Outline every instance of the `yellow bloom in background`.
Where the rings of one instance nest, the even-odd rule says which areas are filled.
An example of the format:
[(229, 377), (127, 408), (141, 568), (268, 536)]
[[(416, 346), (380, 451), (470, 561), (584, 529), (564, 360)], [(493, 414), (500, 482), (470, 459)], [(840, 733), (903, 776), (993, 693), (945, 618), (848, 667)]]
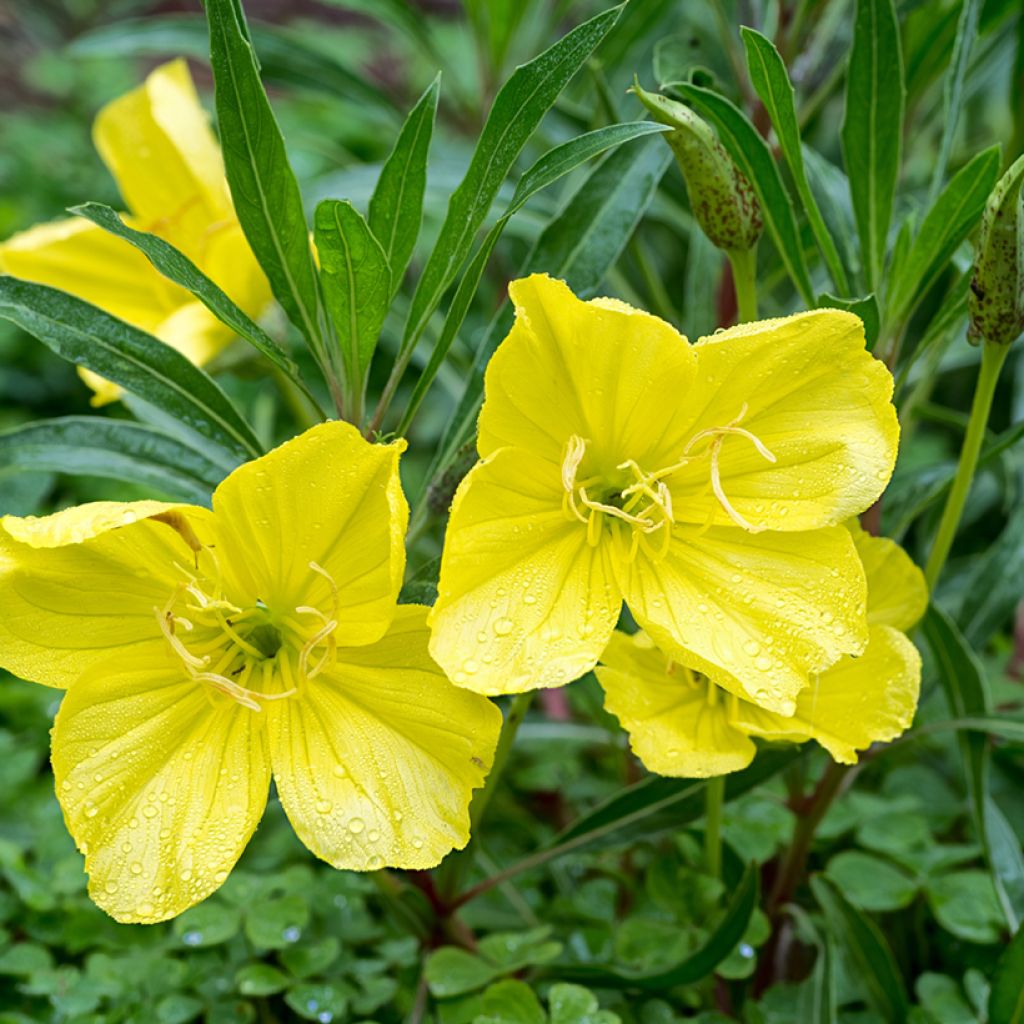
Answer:
[(53, 767), (66, 822), (86, 858), (92, 898), (117, 920), (149, 923), (169, 918), (209, 895), (224, 881), (262, 816), (272, 775), (282, 804), (298, 835), (313, 852), (340, 869), (429, 868), (469, 839), (468, 803), (490, 767), (502, 715), (487, 699), (452, 686), (427, 654), (426, 608), (395, 604), (403, 576), (407, 508), (397, 473), (404, 442), (371, 446), (350, 424), (323, 424), (233, 472), (215, 491), (211, 510), (152, 501), (90, 504), (40, 519), (0, 519), (0, 664), (20, 676), (67, 689), (53, 730)]
[(720, 687), (658, 649), (646, 635), (614, 633), (595, 673), (606, 693), (606, 708), (617, 716), (629, 734), (632, 749), (648, 769), (665, 776), (710, 777), (746, 768), (756, 754), (751, 735), (800, 743), (813, 738), (841, 763), (856, 763), (857, 752), (876, 742), (892, 740), (910, 726), (917, 705), (921, 672), (920, 654), (905, 634), (924, 613), (929, 597), (922, 573), (899, 546), (886, 538), (874, 538), (852, 525), (857, 549), (865, 566), (868, 583), (869, 643), (860, 657), (844, 657), (799, 693), (793, 715), (786, 717), (767, 711)]
[[(221, 155), (184, 60), (178, 59), (153, 70), (143, 85), (102, 108), (93, 127), (96, 147), (117, 183), (131, 216), (125, 219), (134, 228), (159, 235), (188, 256), (250, 316), (258, 319), (272, 299), (269, 285), (251, 251), (234, 212)], [(71, 218), (33, 227), (0, 244), (0, 271), (67, 291), (160, 338), (199, 365), (205, 364), (233, 339), (232, 331), (183, 288), (165, 279), (136, 248), (83, 218)], [(85, 369), (79, 372), (95, 393), (95, 406), (117, 399), (121, 389)]]
[(864, 574), (848, 531), (837, 524), (868, 507), (884, 489), (894, 466), (898, 436), (890, 373), (865, 350), (862, 322), (849, 313), (824, 309), (721, 331), (692, 346), (666, 322), (614, 300), (579, 301), (561, 281), (537, 275), (510, 285), (517, 322), (488, 365), (478, 444), (481, 461), (467, 476), (454, 497), (441, 569), (438, 600), (430, 614), (432, 655), (457, 684), (484, 693), (516, 692), (568, 683), (593, 667), (611, 637), (624, 598), (637, 621), (658, 643), (721, 685), (783, 715), (792, 713), (797, 695), (812, 676), (867, 643)]

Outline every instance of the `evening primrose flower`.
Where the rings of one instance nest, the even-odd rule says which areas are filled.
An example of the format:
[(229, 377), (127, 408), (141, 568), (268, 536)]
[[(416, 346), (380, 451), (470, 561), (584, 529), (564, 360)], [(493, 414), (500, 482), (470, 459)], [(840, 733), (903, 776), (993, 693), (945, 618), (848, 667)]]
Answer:
[[(131, 215), (124, 219), (134, 228), (159, 235), (184, 253), (254, 319), (262, 315), (271, 298), (269, 286), (253, 255), (234, 212), (219, 149), (197, 95), (185, 61), (179, 59), (153, 70), (143, 85), (102, 108), (94, 124), (94, 143), (117, 183)], [(199, 365), (204, 365), (232, 340), (232, 332), (186, 290), (164, 278), (136, 248), (83, 218), (71, 218), (37, 226), (0, 243), (0, 271), (67, 291), (158, 337)], [(82, 368), (81, 375), (95, 393), (94, 404), (101, 405), (120, 397), (119, 387)]]
[(430, 614), (432, 655), (457, 684), (486, 694), (567, 684), (594, 666), (616, 624), (624, 598), (637, 622), (662, 646), (716, 682), (778, 713), (789, 714), (809, 678), (867, 643), (864, 574), (848, 531), (837, 524), (872, 504), (889, 480), (896, 454), (898, 430), (888, 369), (866, 352), (861, 321), (847, 312), (819, 310), (720, 331), (692, 346), (666, 322), (612, 299), (580, 302), (561, 281), (535, 275), (510, 286), (517, 322), (488, 365), (478, 443), (480, 459), (455, 494), (441, 567), (438, 599)]
[(892, 740), (910, 726), (917, 705), (921, 672), (920, 654), (905, 634), (918, 621), (927, 606), (928, 594), (922, 573), (897, 544), (850, 526), (867, 573), (869, 642), (860, 657), (844, 657), (798, 694), (794, 714), (788, 717), (769, 712), (723, 688), (662, 652), (643, 634), (614, 633), (595, 673), (606, 693), (605, 707), (617, 716), (629, 735), (633, 750), (648, 769), (665, 776), (709, 777), (743, 769), (753, 760), (755, 749), (751, 736), (798, 743), (814, 739), (838, 762), (852, 764), (857, 762), (857, 753), (873, 743)]
[(230, 475), (215, 491), (210, 509), (152, 501), (90, 504), (40, 519), (5, 517), (0, 524), (0, 665), (23, 677), (66, 690), (53, 730), (52, 755), (57, 791), (68, 827), (86, 858), (92, 898), (117, 920), (149, 923), (172, 917), (210, 894), (225, 880), (263, 814), (271, 778), (297, 835), (317, 855), (340, 869), (429, 868), (469, 839), (469, 798), (489, 769), (502, 717), (487, 699), (452, 686), (428, 655), (424, 607), (395, 605), (403, 573), (407, 508), (397, 473), (403, 442), (372, 446), (348, 423), (319, 425)]

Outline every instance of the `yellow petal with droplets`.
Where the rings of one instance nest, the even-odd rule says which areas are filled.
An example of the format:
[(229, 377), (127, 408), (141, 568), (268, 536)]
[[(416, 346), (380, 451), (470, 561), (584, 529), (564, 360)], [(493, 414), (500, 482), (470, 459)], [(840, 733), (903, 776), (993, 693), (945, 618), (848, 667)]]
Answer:
[(453, 686), (427, 654), (426, 608), (401, 605), (389, 632), (374, 645), (339, 650), (337, 661), (303, 686), (298, 697), (267, 706), (274, 776), (282, 803), (299, 837), (318, 856), (340, 869), (375, 870), (385, 866), (418, 869), (433, 867), (453, 849), (461, 849), (469, 839), (469, 801), (489, 770), (501, 725), (501, 712), (487, 699)]
[(853, 534), (858, 553), (864, 566), (868, 588), (867, 614), (869, 623), (876, 625), (886, 625), (905, 632), (910, 630), (925, 613), (929, 599), (928, 590), (923, 573), (899, 544), (887, 538), (871, 536), (854, 521), (847, 524)]

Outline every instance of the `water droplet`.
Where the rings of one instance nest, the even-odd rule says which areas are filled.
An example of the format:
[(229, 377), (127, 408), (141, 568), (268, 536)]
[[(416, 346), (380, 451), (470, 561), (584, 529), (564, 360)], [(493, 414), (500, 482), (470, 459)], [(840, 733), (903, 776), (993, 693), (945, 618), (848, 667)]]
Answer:
[(772, 662), (770, 658), (764, 655), (760, 655), (755, 662), (755, 667), (761, 671), (768, 671), (771, 667)]
[(143, 815), (147, 818), (151, 819), (158, 814), (158, 809), (154, 806), (148, 803), (143, 809)]
[(203, 940), (203, 933), (197, 930), (190, 930), (183, 933), (182, 938), (182, 942), (189, 946), (198, 946), (202, 944)]
[(130, 864), (130, 870), (132, 874), (137, 875), (141, 874), (143, 869), (141, 863), (137, 861), (135, 861)]
[(495, 634), (499, 636), (505, 636), (512, 632), (514, 625), (511, 619), (505, 618), (500, 618), (494, 622), (493, 627)]
[(351, 819), (348, 825), (349, 831), (353, 834), (357, 835), (363, 832), (365, 825), (362, 819), (357, 817)]
[(190, 869), (185, 869), (180, 872), (180, 878), (183, 882), (187, 882), (191, 880), (193, 873)]
[(750, 639), (743, 643), (743, 649), (746, 654), (752, 657), (757, 655), (760, 650), (760, 645), (757, 641)]
[(318, 800), (315, 805), (317, 813), (324, 815), (329, 814), (333, 808), (333, 804), (327, 800)]
[(300, 939), (302, 933), (300, 928), (296, 926), (288, 926), (282, 932), (282, 937), (286, 943), (295, 943)]
[(118, 886), (116, 882), (110, 880), (105, 883), (104, 888), (107, 893), (112, 895), (117, 892)]

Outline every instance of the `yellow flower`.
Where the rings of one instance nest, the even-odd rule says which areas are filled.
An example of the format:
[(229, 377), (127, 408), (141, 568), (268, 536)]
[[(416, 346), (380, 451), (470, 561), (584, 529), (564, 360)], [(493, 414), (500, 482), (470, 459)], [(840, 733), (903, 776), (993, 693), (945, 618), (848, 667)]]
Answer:
[(749, 736), (798, 742), (814, 739), (838, 762), (855, 764), (858, 750), (896, 737), (911, 725), (917, 704), (921, 671), (920, 655), (905, 634), (923, 614), (928, 598), (923, 575), (899, 546), (888, 539), (871, 537), (856, 526), (850, 526), (867, 573), (869, 642), (861, 657), (844, 657), (799, 694), (792, 717), (774, 714), (723, 689), (662, 652), (642, 632), (630, 637), (616, 631), (595, 672), (606, 693), (606, 706), (628, 730), (633, 750), (649, 770), (668, 776), (707, 777), (739, 770), (750, 764), (756, 750)]
[[(199, 101), (185, 61), (180, 59), (156, 68), (140, 87), (108, 104), (96, 118), (93, 138), (131, 213), (130, 226), (161, 236), (184, 253), (252, 317), (259, 318), (271, 299), (269, 285), (258, 265), (234, 213), (219, 148)], [(133, 246), (80, 217), (36, 226), (0, 244), (0, 271), (65, 290), (160, 338), (201, 366), (232, 340), (233, 333), (187, 291), (167, 280)], [(95, 392), (93, 404), (100, 405), (119, 398), (120, 388), (84, 369), (81, 376)]]
[(395, 605), (403, 573), (407, 508), (397, 473), (403, 442), (372, 446), (350, 425), (335, 422), (318, 426), (230, 475), (214, 492), (212, 510), (152, 501), (91, 504), (39, 519), (0, 519), (0, 664), (20, 676), (67, 689), (53, 729), (53, 767), (65, 821), (85, 856), (92, 898), (118, 921), (153, 922), (174, 916), (210, 894), (224, 881), (262, 816), (272, 774), (282, 803), (299, 837), (315, 854), (341, 869), (429, 868), (469, 840), (468, 802), (489, 769), (502, 718), (490, 701), (452, 686), (428, 656), (425, 607)]
[(635, 618), (655, 640), (719, 683), (785, 715), (810, 677), (867, 643), (864, 576), (849, 533), (838, 524), (872, 504), (891, 476), (899, 436), (889, 371), (865, 351), (862, 323), (850, 313), (820, 310), (724, 330), (691, 346), (666, 322), (614, 300), (579, 301), (562, 282), (535, 275), (510, 286), (517, 322), (489, 364), (477, 443), (482, 460), (467, 476), (454, 497), (431, 627), (431, 653), (457, 684), (488, 694), (562, 685), (592, 668), (609, 640), (624, 598)]

